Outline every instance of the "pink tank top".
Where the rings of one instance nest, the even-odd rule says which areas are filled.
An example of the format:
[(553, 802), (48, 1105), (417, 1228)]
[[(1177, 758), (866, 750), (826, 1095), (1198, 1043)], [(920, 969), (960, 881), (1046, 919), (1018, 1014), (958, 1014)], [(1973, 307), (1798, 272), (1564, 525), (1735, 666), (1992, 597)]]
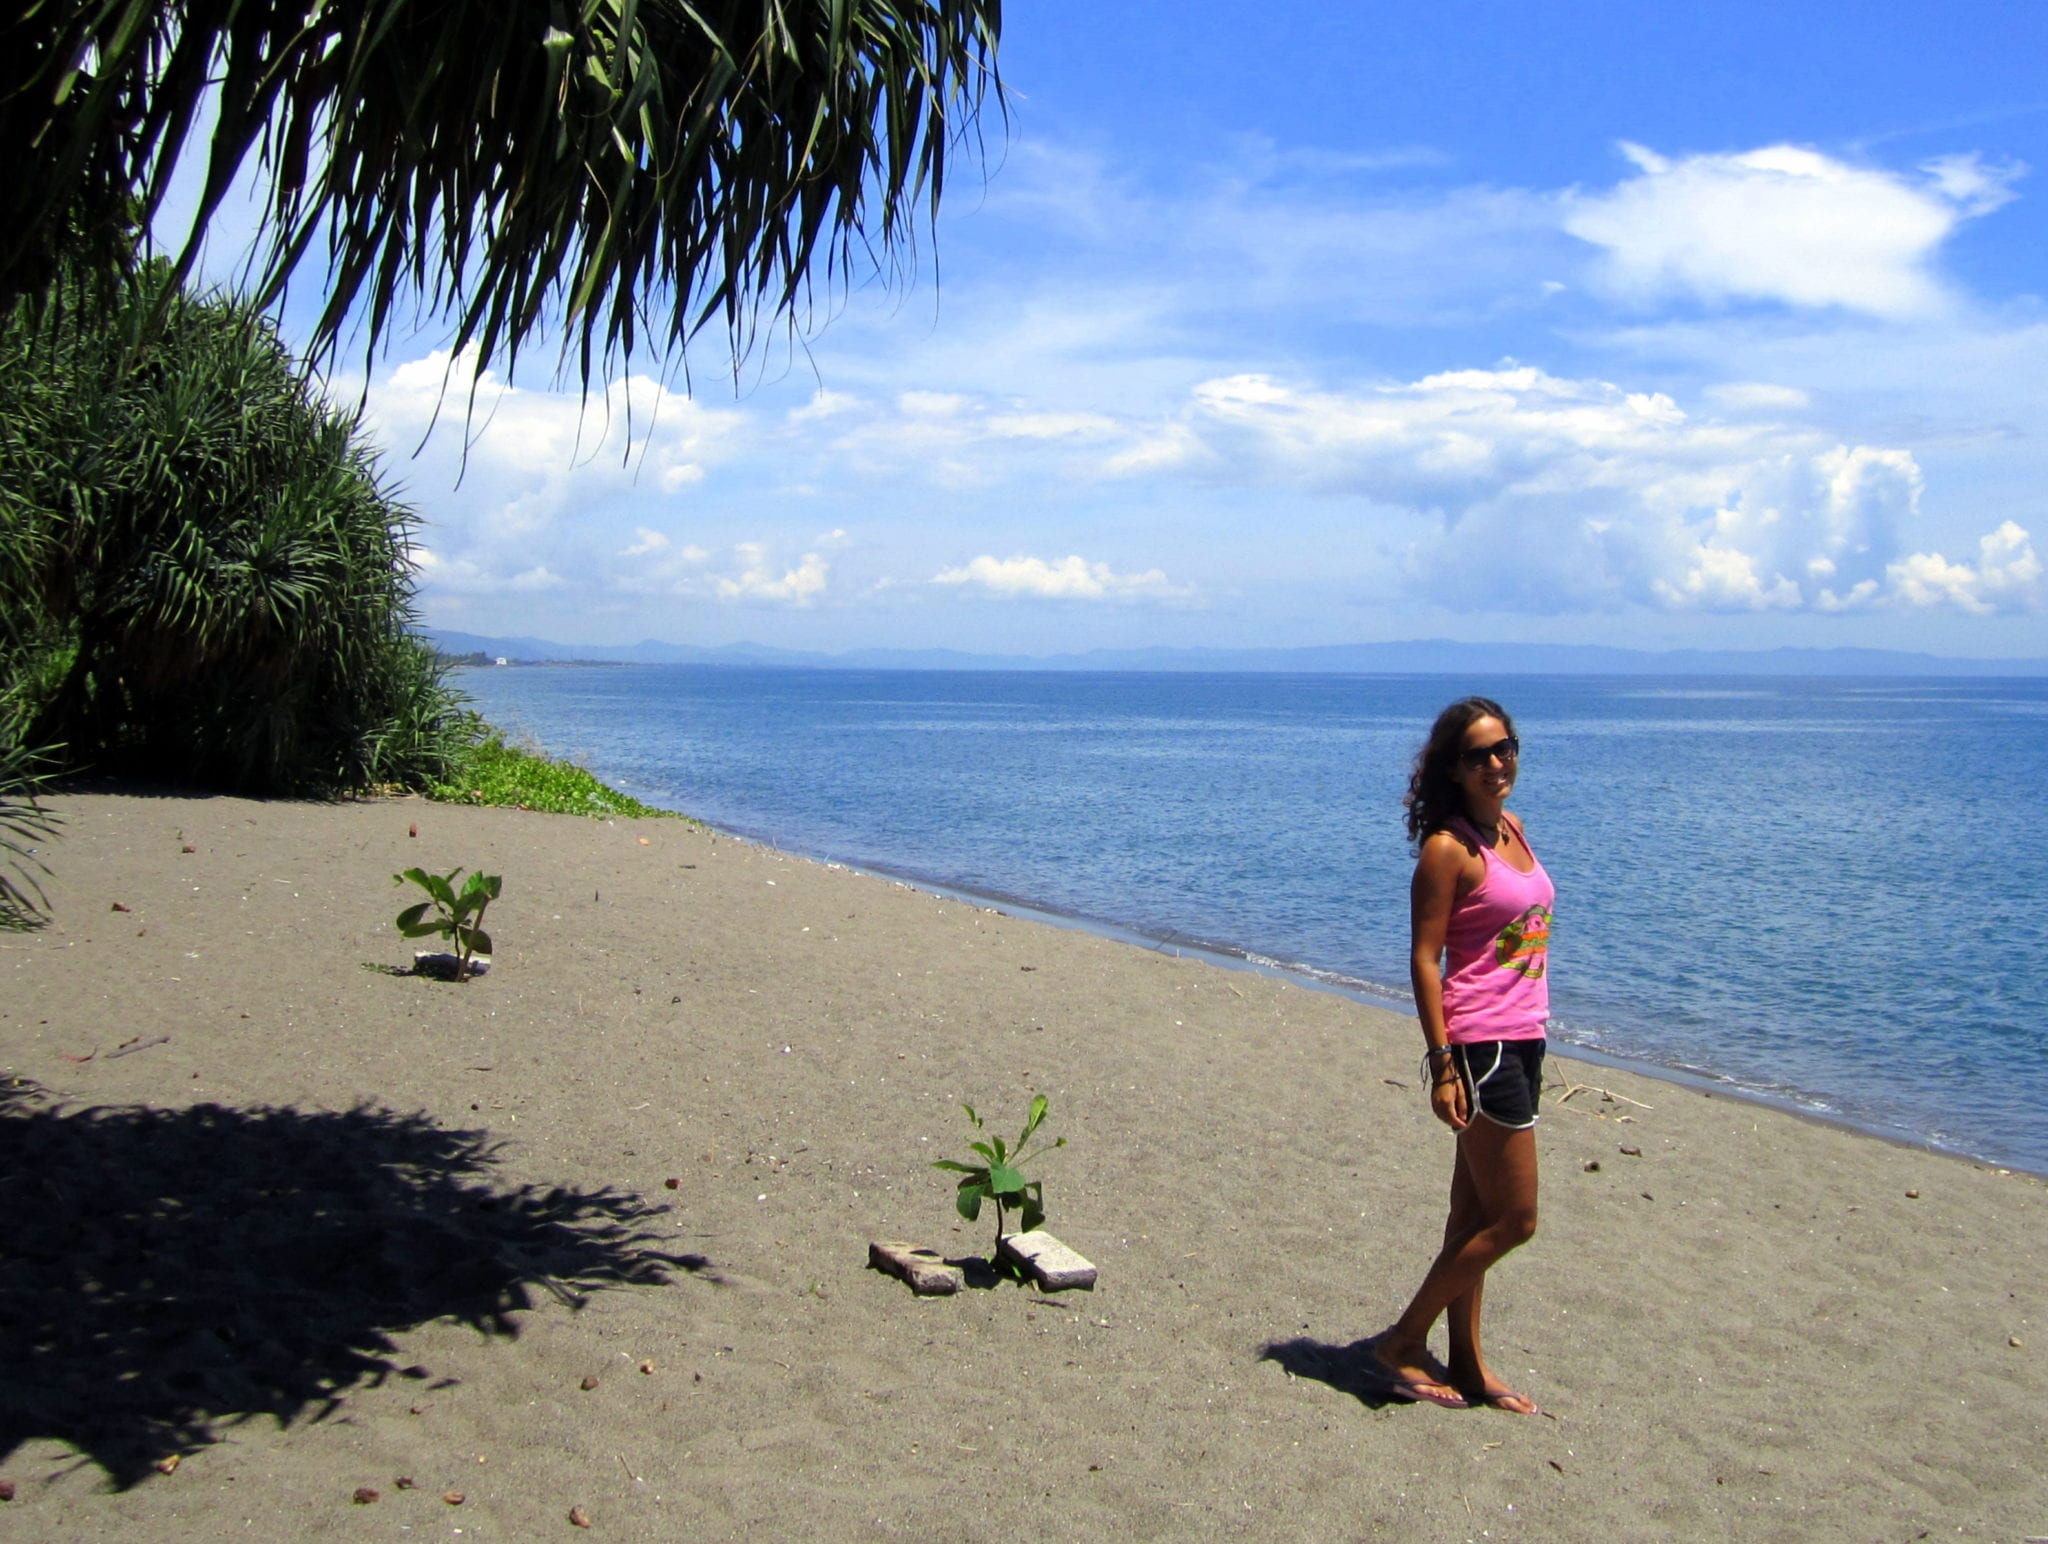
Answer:
[(1455, 817), (1448, 823), (1453, 832), (1478, 845), (1486, 871), (1479, 885), (1453, 905), (1446, 936), (1447, 969), (1443, 980), (1443, 1002), (1448, 1038), (1452, 1042), (1543, 1038), (1548, 1014), (1547, 957), (1554, 887), (1539, 861), (1527, 875), (1510, 866), (1463, 818)]

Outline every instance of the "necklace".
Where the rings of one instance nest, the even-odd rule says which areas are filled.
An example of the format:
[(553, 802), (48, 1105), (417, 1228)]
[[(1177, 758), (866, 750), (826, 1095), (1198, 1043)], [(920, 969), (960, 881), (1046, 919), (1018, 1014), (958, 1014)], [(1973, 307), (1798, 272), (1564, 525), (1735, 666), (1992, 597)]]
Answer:
[(1492, 827), (1480, 827), (1474, 821), (1474, 829), (1478, 831), (1490, 846), (1501, 846), (1504, 837), (1512, 838), (1512, 831), (1504, 822), (1497, 820)]

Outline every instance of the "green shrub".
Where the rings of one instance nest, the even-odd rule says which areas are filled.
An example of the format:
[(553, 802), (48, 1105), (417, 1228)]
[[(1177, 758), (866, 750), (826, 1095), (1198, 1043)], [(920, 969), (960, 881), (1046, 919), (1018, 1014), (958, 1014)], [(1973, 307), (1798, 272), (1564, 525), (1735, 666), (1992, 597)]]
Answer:
[(356, 416), (331, 405), (295, 363), (269, 320), (235, 299), (185, 295), (158, 264), (111, 288), (75, 279), (0, 318), (0, 642), (0, 713), (22, 743), (63, 744), (64, 765), (257, 793), (330, 792), (381, 784), (424, 786), (459, 748), (460, 706), (425, 644), (412, 634), (411, 513), (385, 488)]
[(49, 873), (37, 854), (40, 842), (54, 834), (59, 818), (40, 803), (39, 795), (47, 778), (42, 770), (46, 756), (10, 743), (0, 736), (0, 931), (18, 931), (40, 926), (45, 919), (44, 897), (36, 876)]
[(454, 755), (445, 779), (428, 784), (428, 797), (443, 801), (605, 817), (644, 817), (672, 815), (612, 789), (581, 767), (507, 744), (501, 733), (472, 714), (468, 717), (472, 741)]

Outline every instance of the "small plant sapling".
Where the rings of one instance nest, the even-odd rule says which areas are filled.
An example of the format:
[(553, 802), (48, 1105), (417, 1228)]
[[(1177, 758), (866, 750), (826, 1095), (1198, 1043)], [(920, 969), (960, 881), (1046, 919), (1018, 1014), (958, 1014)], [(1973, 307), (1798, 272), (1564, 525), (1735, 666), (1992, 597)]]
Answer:
[[(1028, 1156), (1027, 1145), (1047, 1115), (1048, 1101), (1044, 1094), (1033, 1097), (1024, 1128), (1013, 1148), (997, 1137), (970, 1142), (969, 1146), (984, 1162), (972, 1165), (952, 1160), (937, 1160), (931, 1166), (961, 1175), (956, 1194), (956, 1209), (969, 1223), (978, 1220), (983, 1201), (993, 1199), (997, 1208), (997, 1245), (1005, 1234), (1008, 1210), (1016, 1208), (1025, 1233), (1040, 1227), (1045, 1219), (1041, 1180), (1027, 1180), (1021, 1168)], [(962, 1106), (977, 1132), (984, 1129), (984, 1122), (971, 1105)], [(1054, 1150), (1067, 1145), (1063, 1136), (1051, 1145)]]
[(396, 928), (408, 939), (436, 936), (450, 940), (454, 946), (457, 981), (466, 982), (472, 973), (472, 960), (476, 954), (491, 955), (493, 942), (481, 925), (487, 905), (501, 894), (501, 876), (471, 873), (458, 892), (454, 884), (464, 871), (458, 867), (445, 876), (431, 874), (416, 866), (394, 876), (394, 884), (414, 883), (426, 891), (430, 899), (404, 909), (395, 920)]

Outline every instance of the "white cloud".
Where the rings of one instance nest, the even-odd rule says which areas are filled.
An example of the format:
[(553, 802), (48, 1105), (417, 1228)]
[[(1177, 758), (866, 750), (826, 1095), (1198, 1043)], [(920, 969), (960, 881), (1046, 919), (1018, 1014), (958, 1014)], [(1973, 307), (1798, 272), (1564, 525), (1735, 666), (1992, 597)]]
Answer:
[(1707, 387), (1703, 394), (1718, 407), (1733, 413), (1782, 413), (1802, 411), (1810, 405), (1810, 393), (1797, 387), (1759, 382), (1732, 382)]
[(1645, 301), (1681, 294), (1711, 301), (1768, 300), (1804, 307), (1841, 307), (1891, 319), (1941, 311), (1949, 299), (1931, 267), (1934, 255), (1959, 222), (2005, 202), (2020, 167), (1990, 168), (1974, 157), (1951, 157), (1927, 164), (1923, 180), (1847, 163), (1810, 149), (1782, 144), (1741, 153), (1668, 158), (1638, 146), (1621, 146), (1639, 174), (1603, 194), (1567, 196), (1564, 229), (1605, 253), (1600, 275), (1605, 286), (1627, 299)]
[(805, 553), (797, 566), (780, 572), (769, 562), (765, 545), (757, 542), (741, 543), (733, 549), (740, 566), (737, 572), (716, 580), (716, 593), (721, 599), (763, 601), (788, 604), (800, 608), (809, 607), (826, 588), (829, 564), (817, 553)]
[(902, 392), (898, 399), (898, 406), (904, 413), (913, 417), (946, 419), (958, 416), (969, 405), (969, 399), (963, 394), (920, 390)]
[(1978, 154), (1960, 154), (1937, 158), (1923, 164), (1922, 168), (1943, 196), (1968, 215), (1975, 216), (1991, 212), (2018, 197), (2012, 188), (2028, 169), (2018, 162), (1988, 167)]
[(1308, 390), (1264, 376), (1229, 376), (1195, 386), (1180, 425), (1209, 473), (1264, 486), (1281, 481), (1360, 501), (1368, 529), (1401, 512), (1424, 529), (1407, 547), (1403, 572), (1447, 604), (1553, 612), (1637, 605), (1663, 610), (1832, 611), (1947, 601), (1967, 609), (2022, 609), (2038, 602), (2038, 569), (2024, 530), (2013, 524), (1987, 538), (1975, 566), (1949, 564), (1936, 553), (1906, 555), (1925, 482), (1916, 458), (1901, 448), (1844, 445), (1803, 424), (1753, 419), (1694, 418), (1663, 392), (1629, 392), (1607, 382), (1564, 379), (1512, 363), (1498, 369), (1443, 372), (1412, 383), (1344, 392)]
[(989, 432), (1001, 437), (1033, 440), (1098, 439), (1118, 432), (1117, 420), (1105, 414), (1067, 411), (993, 413), (986, 419)]
[(381, 443), (401, 454), (421, 446), (412, 480), (440, 492), (461, 482), (469, 536), (481, 544), (531, 539), (569, 516), (583, 517), (598, 498), (632, 496), (646, 484), (670, 494), (704, 479), (706, 461), (731, 455), (746, 442), (746, 420), (734, 411), (709, 409), (645, 376), (623, 377), (585, 401), (579, 393), (509, 386), (493, 371), (476, 372), (474, 354), (435, 350), (423, 358), (402, 362), (368, 386), (365, 418)]
[(786, 418), (794, 425), (821, 421), (844, 413), (859, 405), (859, 399), (849, 394), (820, 388), (807, 403), (790, 411)]
[(1204, 453), (1200, 440), (1185, 423), (1167, 423), (1149, 431), (1133, 436), (1123, 448), (1104, 461), (1104, 470), (1109, 476), (1124, 477), (1158, 473), (1189, 465), (1201, 458)]
[(1951, 605), (1971, 614), (1984, 615), (2002, 610), (2031, 608), (2039, 603), (2042, 567), (2033, 550), (2027, 531), (2009, 520), (1980, 540), (1977, 566), (1950, 562), (1936, 553), (1914, 553), (1889, 566), (1888, 573), (1899, 596), (1909, 605), (1920, 607)]
[(1156, 568), (1134, 574), (1117, 574), (1106, 563), (1091, 563), (1076, 555), (1050, 562), (1038, 557), (1018, 555), (1005, 559), (984, 555), (935, 575), (931, 583), (957, 586), (974, 585), (1000, 595), (1060, 599), (1095, 600), (1184, 597), (1189, 591), (1173, 585), (1162, 570)]
[[(1628, 625), (1694, 639), (1814, 637), (1797, 613), (1861, 612), (1839, 635), (1874, 642), (1944, 611), (1953, 619), (2036, 607), (2028, 440), (2048, 337), (2034, 309), (1968, 303), (1947, 287), (1940, 260), (1959, 225), (2011, 198), (2015, 172), (1970, 156), (1876, 170), (1806, 149), (1688, 158), (1650, 155), (1588, 192), (1450, 185), (1453, 177), (1315, 177), (1310, 158), (1184, 170), (1169, 183), (1039, 166), (1022, 147), (974, 214), (997, 233), (957, 237), (945, 308), (935, 321), (853, 301), (813, 343), (815, 368), (765, 374), (734, 401), (664, 402), (645, 455), (622, 465), (599, 398), (504, 389), (486, 375), (478, 444), (458, 499), (433, 486), (417, 498), (441, 562), (421, 574), (431, 595), (503, 590), (536, 571), (558, 579), (557, 610), (633, 617), (636, 637), (689, 617), (716, 632), (848, 645), (924, 628), (927, 642), (963, 642), (978, 627), (1025, 649), (1169, 632), (1189, 619), (1136, 601), (1215, 596), (1214, 638), (1346, 628), (1327, 604), (1377, 605), (1373, 627), (1431, 612), (1642, 613)], [(373, 400), (408, 451), (447, 363), (443, 355), (380, 379)], [(1628, 282), (1630, 298), (1788, 303), (1626, 318), (1611, 303)], [(460, 448), (460, 372), (428, 470), (399, 469), (416, 490)], [(1510, 348), (1550, 365), (1437, 370)], [(501, 609), (524, 625), (548, 605), (514, 596)], [(1020, 221), (1034, 191), (1065, 202)], [(1558, 622), (1591, 637), (1612, 622)], [(1742, 217), (1714, 225), (1717, 197)]]
[(478, 596), (528, 594), (557, 590), (565, 586), (566, 580), (544, 564), (535, 564), (514, 572), (463, 556), (451, 557), (431, 547), (415, 543), (410, 550), (410, 562), (422, 585), (444, 594)]

